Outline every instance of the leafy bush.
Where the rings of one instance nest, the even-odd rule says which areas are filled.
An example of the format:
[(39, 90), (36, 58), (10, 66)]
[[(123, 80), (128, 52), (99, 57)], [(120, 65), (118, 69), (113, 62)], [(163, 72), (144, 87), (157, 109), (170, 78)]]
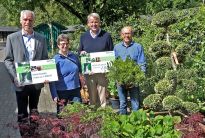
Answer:
[(123, 60), (119, 58), (119, 59), (114, 60), (112, 65), (109, 69), (107, 76), (109, 80), (113, 80), (117, 82), (118, 84), (123, 85), (130, 87), (137, 85), (142, 82), (145, 78), (145, 77), (144, 73), (143, 73), (138, 65), (132, 60), (128, 58), (124, 61)]
[(163, 108), (166, 110), (176, 110), (181, 108), (182, 106), (182, 100), (179, 98), (175, 96), (170, 95), (166, 97), (165, 97), (162, 102)]
[(162, 103), (161, 105), (162, 99), (162, 98), (161, 94), (150, 94), (150, 95), (146, 97), (143, 101), (143, 105), (145, 108), (149, 108), (149, 109), (154, 110), (157, 111), (155, 110), (160, 110), (162, 107)]
[(183, 104), (182, 105), (189, 114), (195, 113), (199, 111), (199, 107), (196, 103), (190, 102), (183, 102)]
[(164, 79), (162, 80), (160, 80), (154, 87), (155, 92), (162, 95), (163, 97), (168, 95), (171, 94), (172, 94), (173, 90), (173, 83), (172, 85), (171, 81)]

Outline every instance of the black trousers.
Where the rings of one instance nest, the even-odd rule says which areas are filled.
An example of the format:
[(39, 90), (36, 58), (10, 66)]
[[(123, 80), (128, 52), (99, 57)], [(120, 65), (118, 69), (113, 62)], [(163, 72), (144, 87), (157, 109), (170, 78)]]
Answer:
[(22, 121), (20, 120), (28, 117), (28, 113), (27, 108), (29, 105), (29, 111), (31, 112), (33, 110), (37, 110), (38, 108), (39, 97), (41, 92), (41, 89), (38, 89), (38, 90), (33, 86), (35, 85), (28, 85), (22, 90), (24, 91), (16, 91), (16, 95), (18, 110), (18, 121)]
[(57, 114), (58, 114), (62, 111), (63, 107), (67, 105), (68, 102), (81, 102), (80, 88), (76, 88), (76, 89), (71, 90), (57, 91), (58, 96), (59, 100), (59, 102), (57, 104)]

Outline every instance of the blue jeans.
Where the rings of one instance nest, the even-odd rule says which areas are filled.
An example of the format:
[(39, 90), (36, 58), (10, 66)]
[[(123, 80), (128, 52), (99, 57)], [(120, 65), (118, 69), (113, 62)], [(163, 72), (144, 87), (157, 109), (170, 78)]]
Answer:
[(76, 88), (76, 89), (71, 90), (57, 91), (58, 96), (60, 103), (58, 101), (57, 106), (57, 114), (58, 114), (62, 111), (63, 107), (67, 105), (69, 101), (70, 102), (81, 102), (80, 88)]
[(128, 92), (129, 92), (131, 103), (131, 107), (132, 111), (137, 111), (139, 108), (139, 87), (135, 87), (131, 88), (128, 90), (124, 87), (126, 86), (121, 85), (117, 85), (117, 87), (120, 103), (120, 109), (119, 113), (122, 114), (127, 114), (127, 102), (128, 104), (127, 100)]

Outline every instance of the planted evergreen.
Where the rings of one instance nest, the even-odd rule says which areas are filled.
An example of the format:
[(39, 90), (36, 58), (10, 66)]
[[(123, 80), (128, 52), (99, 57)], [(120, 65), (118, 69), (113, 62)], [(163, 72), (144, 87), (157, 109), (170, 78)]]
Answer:
[(130, 59), (131, 58), (126, 58), (126, 59), (124, 62), (121, 58), (114, 60), (111, 67), (110, 66), (109, 71), (107, 75), (108, 79), (111, 81), (113, 80), (120, 85), (124, 85), (128, 88), (138, 85), (145, 79), (145, 75), (143, 71), (142, 73), (140, 66), (135, 63), (136, 62)]

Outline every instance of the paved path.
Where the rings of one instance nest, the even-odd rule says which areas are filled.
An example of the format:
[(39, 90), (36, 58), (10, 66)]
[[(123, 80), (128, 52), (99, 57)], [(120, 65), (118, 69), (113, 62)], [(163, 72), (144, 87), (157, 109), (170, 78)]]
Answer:
[[(1, 101), (0, 108), (0, 138), (19, 138), (21, 137), (19, 131), (17, 123), (17, 109), (15, 93), (12, 87), (11, 82), (9, 78), (9, 76), (3, 63), (3, 59), (4, 51), (3, 52), (4, 47), (0, 47), (0, 103)], [(42, 90), (39, 103), (39, 109), (40, 113), (56, 113), (56, 110), (55, 105), (51, 99), (50, 93), (48, 89), (48, 86), (45, 86)]]
[(3, 61), (4, 53), (4, 47), (0, 46), (0, 61)]

